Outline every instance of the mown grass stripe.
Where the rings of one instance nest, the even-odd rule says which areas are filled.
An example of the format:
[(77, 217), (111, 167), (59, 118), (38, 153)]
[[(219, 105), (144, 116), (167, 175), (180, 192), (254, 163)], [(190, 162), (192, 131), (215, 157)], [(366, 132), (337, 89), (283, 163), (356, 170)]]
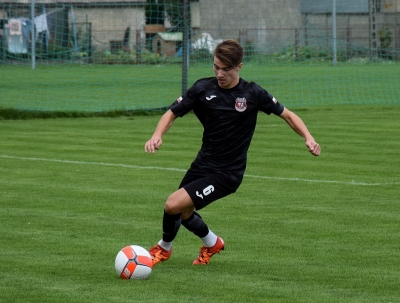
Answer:
[[(142, 166), (126, 164), (111, 163), (99, 162), (93, 162), (70, 160), (52, 159), (40, 158), (24, 157), (20, 157), (5, 155), (0, 155), (0, 158), (4, 158), (21, 160), (36, 161), (41, 161), (62, 163), (66, 163), (84, 165), (94, 165), (115, 167), (119, 167), (135, 169), (162, 170), (170, 171), (185, 172), (187, 169), (174, 168), (170, 167), (150, 166)], [(374, 186), (395, 185), (399, 185), (400, 182), (368, 183), (367, 182), (355, 181), (347, 182), (335, 180), (317, 180), (309, 179), (280, 177), (274, 176), (267, 176), (253, 175), (245, 174), (245, 177), (260, 179), (269, 179), (287, 181), (293, 181), (313, 183), (327, 183), (348, 185), (363, 186)]]

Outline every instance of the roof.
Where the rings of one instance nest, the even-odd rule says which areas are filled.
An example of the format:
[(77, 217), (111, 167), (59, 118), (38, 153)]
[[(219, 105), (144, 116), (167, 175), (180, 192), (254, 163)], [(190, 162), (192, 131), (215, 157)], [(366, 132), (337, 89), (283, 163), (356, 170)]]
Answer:
[(168, 41), (182, 41), (183, 39), (183, 37), (182, 32), (159, 32), (158, 34), (163, 40)]

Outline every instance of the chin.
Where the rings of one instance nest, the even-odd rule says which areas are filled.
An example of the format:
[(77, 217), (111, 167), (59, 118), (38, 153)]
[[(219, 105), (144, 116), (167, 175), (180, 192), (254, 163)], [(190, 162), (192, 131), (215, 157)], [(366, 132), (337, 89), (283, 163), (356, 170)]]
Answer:
[(228, 86), (226, 85), (228, 84), (224, 81), (222, 81), (218, 80), (218, 82), (219, 86), (224, 87)]

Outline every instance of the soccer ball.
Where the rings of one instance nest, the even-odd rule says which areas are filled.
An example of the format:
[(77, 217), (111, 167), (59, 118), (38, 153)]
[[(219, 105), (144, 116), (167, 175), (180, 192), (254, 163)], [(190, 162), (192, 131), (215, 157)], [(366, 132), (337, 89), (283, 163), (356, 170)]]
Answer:
[(120, 250), (116, 257), (115, 262), (115, 268), (119, 276), (123, 279), (143, 279), (147, 278), (150, 274), (152, 270), (152, 259), (148, 251), (142, 247), (137, 245), (131, 245), (127, 246)]

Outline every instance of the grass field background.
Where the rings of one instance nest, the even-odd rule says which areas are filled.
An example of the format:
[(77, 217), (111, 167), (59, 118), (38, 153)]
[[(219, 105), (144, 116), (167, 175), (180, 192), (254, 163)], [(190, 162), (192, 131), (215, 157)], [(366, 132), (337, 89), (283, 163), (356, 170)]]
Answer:
[[(33, 71), (30, 66), (3, 65), (0, 70), (0, 108), (10, 108), (41, 111), (77, 111), (94, 112), (116, 110), (154, 109), (168, 106), (181, 95), (182, 70), (180, 65), (112, 65), (40, 65)], [(329, 63), (311, 62), (295, 65), (291, 64), (263, 63), (250, 61), (245, 63), (239, 74), (248, 81), (254, 81), (266, 89), (287, 106), (303, 106), (353, 104), (361, 104), (400, 105), (400, 64), (395, 62), (367, 63), (369, 62), (339, 64), (335, 67)], [(188, 86), (201, 77), (213, 76), (211, 59), (209, 64), (194, 64), (190, 66), (188, 74)]]
[(154, 155), (144, 153), (143, 147), (155, 128), (159, 116), (139, 117), (28, 120), (0, 120), (0, 302), (235, 302), (400, 302), (400, 177), (399, 149), (400, 107), (364, 106), (301, 107), (296, 110), (322, 147), (321, 157), (312, 157), (305, 148), (303, 140), (278, 118), (261, 115), (249, 153), (248, 167), (244, 181), (237, 193), (212, 204), (200, 212), (211, 229), (226, 240), (226, 249), (205, 267), (195, 267), (191, 265), (202, 243), (183, 228), (179, 232), (171, 259), (155, 267), (149, 278), (142, 281), (125, 281), (116, 276), (113, 260), (120, 249), (128, 244), (136, 244), (149, 248), (161, 238), (161, 221), (164, 201), (175, 190), (201, 145), (201, 126), (192, 114), (178, 120), (165, 136), (162, 148)]

